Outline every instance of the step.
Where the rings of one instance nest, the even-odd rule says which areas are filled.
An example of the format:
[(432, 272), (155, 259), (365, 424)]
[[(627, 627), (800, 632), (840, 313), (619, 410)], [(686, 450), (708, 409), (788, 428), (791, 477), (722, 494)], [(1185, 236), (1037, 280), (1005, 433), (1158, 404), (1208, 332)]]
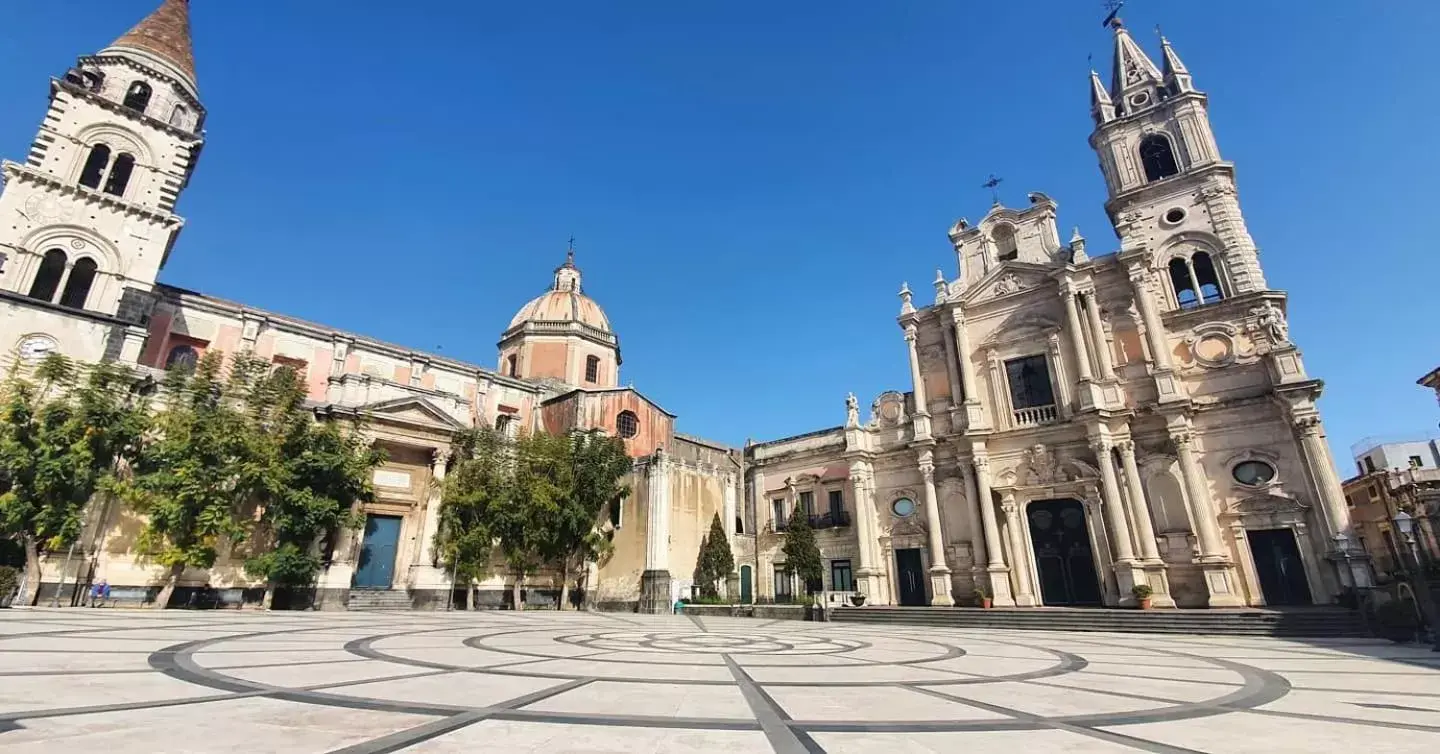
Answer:
[(1176, 633), (1265, 636), (1359, 638), (1371, 636), (1359, 614), (1347, 610), (1318, 608), (1311, 610), (1282, 611), (1264, 610), (1175, 610), (1133, 611), (1110, 609), (1062, 609), (1058, 608), (1002, 609), (899, 607), (843, 607), (830, 612), (831, 621), (916, 626), (1024, 630), (1085, 631), (1143, 633)]
[(351, 610), (410, 610), (412, 606), (412, 599), (406, 590), (351, 590), (346, 607)]

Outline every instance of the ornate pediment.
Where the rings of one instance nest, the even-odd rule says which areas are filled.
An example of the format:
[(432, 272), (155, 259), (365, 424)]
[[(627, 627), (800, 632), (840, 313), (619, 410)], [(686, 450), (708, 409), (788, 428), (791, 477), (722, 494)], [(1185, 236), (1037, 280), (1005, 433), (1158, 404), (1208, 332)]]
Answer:
[(1239, 499), (1232, 504), (1227, 512), (1241, 516), (1252, 515), (1285, 515), (1302, 516), (1307, 513), (1310, 507), (1296, 498), (1273, 490), (1267, 492), (1253, 495)]
[(423, 397), (412, 396), (389, 400), (357, 407), (357, 411), (376, 421), (414, 425), (451, 431), (463, 429), (464, 425)]
[(1004, 263), (967, 287), (959, 298), (967, 306), (971, 306), (1053, 284), (1048, 275), (1050, 270), (1045, 266), (1026, 262), (1010, 261)]

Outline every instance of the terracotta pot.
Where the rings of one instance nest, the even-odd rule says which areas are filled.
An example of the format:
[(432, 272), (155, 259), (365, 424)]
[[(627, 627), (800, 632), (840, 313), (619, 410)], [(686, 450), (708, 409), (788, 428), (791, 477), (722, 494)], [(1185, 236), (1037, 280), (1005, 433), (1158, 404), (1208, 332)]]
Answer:
[(1139, 600), (1139, 608), (1142, 610), (1150, 610), (1152, 607), (1152, 598), (1148, 597)]
[(990, 609), (992, 606), (992, 598), (986, 597), (981, 600), (981, 607), (984, 609)]

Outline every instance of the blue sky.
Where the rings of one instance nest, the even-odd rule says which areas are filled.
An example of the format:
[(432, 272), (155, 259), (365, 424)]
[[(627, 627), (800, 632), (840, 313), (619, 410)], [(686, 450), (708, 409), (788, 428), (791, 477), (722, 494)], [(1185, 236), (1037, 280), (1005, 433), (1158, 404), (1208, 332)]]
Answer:
[[(193, 10), (201, 92), (210, 112), (206, 152), (179, 210), (190, 222), (162, 277), (167, 282), (494, 367), (497, 336), (521, 304), (544, 289), (573, 232), (586, 288), (607, 310), (623, 344), (622, 377), (680, 416), (681, 430), (736, 444), (813, 430), (843, 422), (844, 397), (910, 387), (895, 292), (907, 279), (926, 302), (936, 266), (956, 274), (945, 231), (959, 216), (981, 217), (990, 203), (982, 183), (991, 172), (1003, 176), (1002, 199), (1019, 206), (1027, 191), (1042, 190), (1058, 200), (1063, 226), (1080, 225), (1094, 254), (1116, 246), (1102, 209), (1104, 190), (1088, 138), (1087, 55), (1108, 78), (1110, 41), (1099, 2), (1060, 0), (1030, 3), (842, 0), (674, 2), (670, 0), (496, 2), (340, 0), (202, 0)], [(1439, 364), (1435, 287), (1440, 271), (1433, 231), (1440, 111), (1429, 36), (1440, 26), (1440, 4), (1425, 2), (1132, 2), (1124, 17), (1154, 56), (1159, 23), (1212, 99), (1212, 115), (1223, 155), (1238, 165), (1242, 204), (1271, 286), (1290, 291), (1292, 334), (1328, 390), (1321, 406), (1342, 471), (1352, 442), (1370, 434), (1428, 434), (1440, 411), (1415, 379)], [(48, 77), (120, 35), (158, 0), (5, 0), (0, 27), (0, 155), (22, 160), (43, 112)]]

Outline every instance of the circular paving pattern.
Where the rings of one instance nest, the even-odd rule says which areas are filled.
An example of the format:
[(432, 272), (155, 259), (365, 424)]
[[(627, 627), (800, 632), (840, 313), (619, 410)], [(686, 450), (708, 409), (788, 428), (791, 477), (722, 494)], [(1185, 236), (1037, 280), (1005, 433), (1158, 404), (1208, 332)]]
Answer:
[[(6, 709), (6, 703), (32, 701), (0, 690), (0, 746), (56, 720), (55, 730), (73, 731), (76, 721), (120, 714), (130, 721), (163, 711), (205, 706), (208, 730), (253, 713), (262, 728), (282, 727), (314, 736), (330, 730), (333, 742), (287, 746), (288, 738), (249, 741), (257, 750), (294, 751), (334, 750), (365, 754), (395, 751), (565, 751), (573, 749), (615, 751), (862, 751), (891, 749), (914, 737), (937, 749), (1010, 746), (1019, 734), (1041, 750), (1182, 752), (1245, 750), (1200, 746), (1185, 736), (1234, 727), (1244, 719), (1329, 721), (1440, 733), (1440, 688), (1422, 692), (1436, 709), (1429, 723), (1412, 720), (1429, 708), (1390, 704), (1385, 714), (1405, 719), (1374, 721), (1386, 702), (1372, 690), (1369, 708), (1309, 713), (1295, 701), (1344, 685), (1344, 672), (1440, 683), (1433, 663), (1363, 659), (1375, 667), (1351, 669), (1345, 663), (1362, 661), (1343, 650), (1268, 639), (990, 631), (712, 618), (591, 614), (146, 614), (71, 611), (0, 638), (0, 688), (44, 677), (86, 676), (89, 691), (112, 690), (91, 700), (72, 690), (61, 705)], [(13, 658), (50, 659), (47, 643), (101, 659), (104, 667), (7, 671)], [(1298, 666), (1328, 667), (1341, 675), (1316, 676)], [(163, 723), (136, 727), (158, 736)]]

